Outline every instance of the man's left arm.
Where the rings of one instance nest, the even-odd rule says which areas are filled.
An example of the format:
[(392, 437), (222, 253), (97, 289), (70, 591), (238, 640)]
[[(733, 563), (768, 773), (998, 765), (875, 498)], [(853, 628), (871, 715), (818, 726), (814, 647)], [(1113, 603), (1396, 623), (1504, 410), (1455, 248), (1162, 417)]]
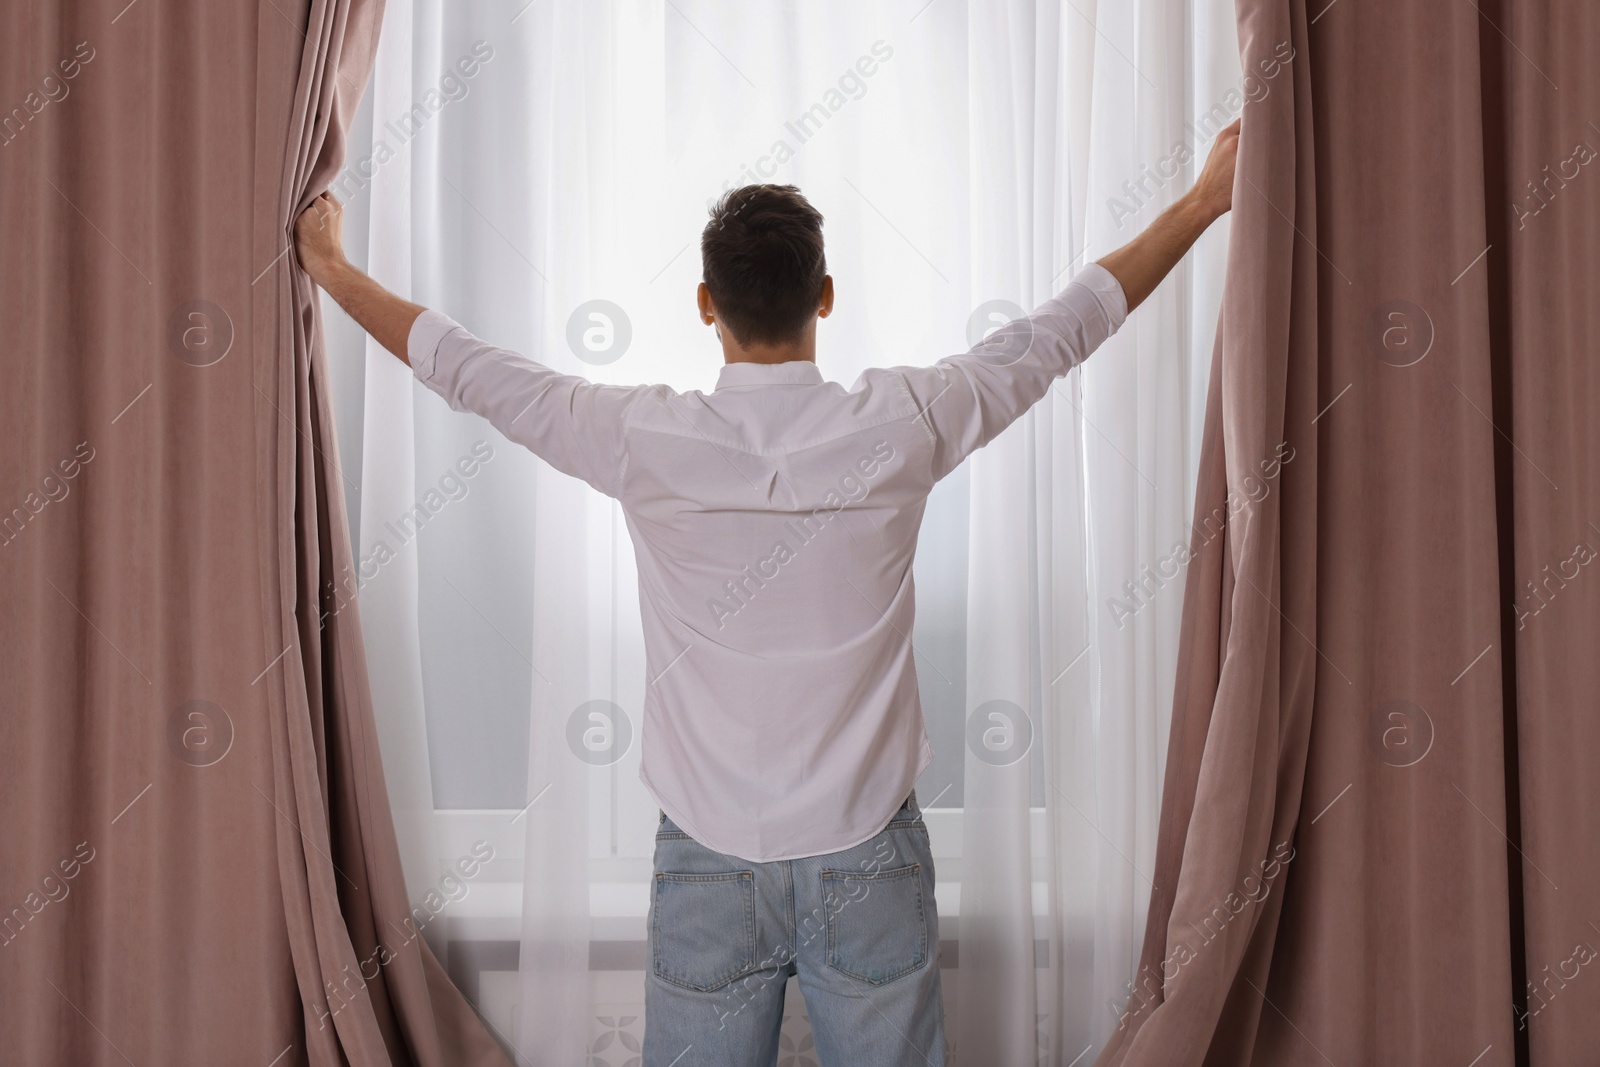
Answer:
[(342, 206), (331, 195), (325, 194), (316, 199), (297, 219), (295, 229), (297, 249), (301, 263), (315, 282), (369, 334), (397, 358), (410, 365), (407, 343), (413, 324), (425, 309), (390, 292), (347, 260), (342, 249)]
[(342, 210), (336, 201), (326, 195), (313, 202), (296, 222), (296, 241), (302, 264), (316, 283), (383, 347), (413, 368), (415, 377), (457, 411), (470, 411), (484, 417), (508, 439), (523, 445), (560, 471), (581, 479), (610, 497), (620, 494), (625, 455), (624, 424), (628, 407), (656, 387), (604, 385), (556, 371), (536, 361), (484, 342), (446, 316), (395, 296), (346, 260), (341, 246)]

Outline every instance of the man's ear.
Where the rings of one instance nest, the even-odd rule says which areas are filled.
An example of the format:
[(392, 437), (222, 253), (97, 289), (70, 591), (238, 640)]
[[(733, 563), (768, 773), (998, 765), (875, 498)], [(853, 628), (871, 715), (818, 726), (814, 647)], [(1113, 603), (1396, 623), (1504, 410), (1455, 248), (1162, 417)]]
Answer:
[(825, 275), (818, 313), (818, 318), (826, 318), (832, 311), (834, 299), (834, 289), (832, 275)]
[(697, 295), (697, 303), (700, 317), (703, 324), (711, 325), (715, 320), (715, 309), (707, 283), (702, 282), (698, 284)]

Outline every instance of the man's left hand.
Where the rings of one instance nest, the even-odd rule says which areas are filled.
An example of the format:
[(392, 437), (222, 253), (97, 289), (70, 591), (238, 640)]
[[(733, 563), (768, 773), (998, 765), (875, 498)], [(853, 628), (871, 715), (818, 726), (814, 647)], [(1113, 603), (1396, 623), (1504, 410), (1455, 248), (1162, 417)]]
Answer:
[(316, 282), (322, 284), (329, 268), (345, 261), (342, 243), (342, 205), (329, 194), (323, 194), (310, 204), (295, 222), (296, 248), (302, 265)]

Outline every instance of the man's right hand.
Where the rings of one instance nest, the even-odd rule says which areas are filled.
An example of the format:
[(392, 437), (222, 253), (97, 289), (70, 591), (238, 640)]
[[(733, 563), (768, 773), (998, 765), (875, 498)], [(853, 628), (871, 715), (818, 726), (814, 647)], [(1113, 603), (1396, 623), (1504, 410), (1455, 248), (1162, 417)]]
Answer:
[(1141, 304), (1182, 258), (1204, 230), (1231, 209), (1236, 161), (1241, 122), (1237, 120), (1218, 135), (1195, 185), (1168, 208), (1145, 230), (1127, 244), (1097, 262), (1115, 277), (1122, 288), (1129, 313)]
[(1215, 140), (1200, 174), (1189, 195), (1203, 207), (1205, 214), (1214, 219), (1231, 210), (1237, 153), (1242, 120), (1238, 119), (1220, 132)]
[(318, 284), (326, 288), (326, 279), (331, 268), (345, 262), (342, 244), (342, 205), (331, 195), (325, 193), (310, 204), (301, 214), (295, 223), (295, 241), (301, 264)]

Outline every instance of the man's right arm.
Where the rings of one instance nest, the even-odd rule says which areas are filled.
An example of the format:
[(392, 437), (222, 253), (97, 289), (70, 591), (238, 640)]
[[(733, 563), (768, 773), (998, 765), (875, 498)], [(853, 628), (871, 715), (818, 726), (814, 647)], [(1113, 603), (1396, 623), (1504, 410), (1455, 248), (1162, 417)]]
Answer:
[(931, 476), (936, 482), (949, 474), (974, 451), (986, 445), (1043, 398), (1054, 382), (1080, 363), (1121, 327), (1127, 313), (1123, 292), (1115, 276), (1098, 264), (1091, 264), (1076, 275), (1062, 291), (1029, 314), (998, 328), (965, 353), (950, 356), (926, 367), (903, 367), (866, 374), (890, 373), (902, 378), (919, 420), (932, 437)]
[(1216, 219), (1231, 209), (1240, 119), (1218, 134), (1200, 175), (1193, 187), (1132, 241), (1097, 262), (1117, 278), (1125, 294), (1129, 313), (1140, 305), (1182, 258), (1197, 239)]
[(895, 369), (905, 382), (918, 415), (933, 436), (933, 478), (944, 478), (973, 451), (989, 442), (1045, 395), (1053, 382), (1084, 360), (1121, 326), (1126, 316), (1149, 296), (1210, 224), (1230, 209), (1239, 122), (1219, 133), (1197, 183), (1128, 244), (1080, 271), (1062, 291), (1029, 314), (1000, 328), (964, 354), (948, 357), (928, 367)]

